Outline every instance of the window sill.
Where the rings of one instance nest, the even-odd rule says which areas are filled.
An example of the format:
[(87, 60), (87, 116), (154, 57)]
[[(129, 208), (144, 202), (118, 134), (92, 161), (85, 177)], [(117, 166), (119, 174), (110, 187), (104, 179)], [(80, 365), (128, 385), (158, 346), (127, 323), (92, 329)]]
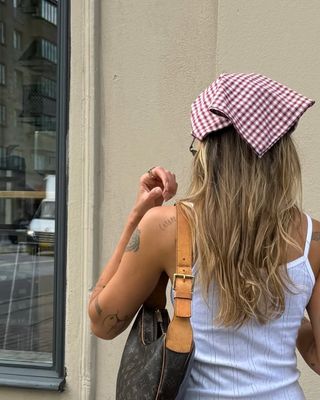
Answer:
[(32, 370), (33, 374), (29, 373), (28, 375), (26, 370), (21, 370), (14, 373), (4, 373), (4, 368), (6, 367), (1, 367), (0, 374), (0, 386), (8, 387), (21, 388), (29, 388), (43, 390), (58, 391), (62, 392), (64, 390), (65, 382), (65, 376), (59, 378), (54, 371), (48, 371), (48, 374), (45, 376), (40, 376), (42, 371), (38, 369), (39, 376), (36, 375), (36, 370)]

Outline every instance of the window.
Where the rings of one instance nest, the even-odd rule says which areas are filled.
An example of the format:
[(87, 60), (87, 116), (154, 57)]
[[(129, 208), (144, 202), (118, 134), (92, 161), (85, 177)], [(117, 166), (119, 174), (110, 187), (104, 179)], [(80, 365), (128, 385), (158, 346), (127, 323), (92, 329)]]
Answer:
[(5, 65), (0, 63), (0, 85), (5, 85), (6, 83), (6, 69)]
[(5, 106), (0, 104), (0, 125), (6, 125), (6, 108)]
[[(43, 1), (23, 2), (24, 9), (18, 22), (12, 9), (20, 6), (19, 0), (6, 1), (5, 7), (11, 8), (11, 12), (6, 13), (6, 23), (13, 35), (13, 45), (1, 48), (0, 83), (6, 85), (0, 88), (0, 385), (45, 388), (61, 390), (65, 380), (64, 361), (64, 327), (66, 228), (66, 143), (68, 75), (68, 1)], [(43, 7), (43, 18), (39, 18), (35, 5)], [(0, 31), (4, 36), (4, 23)], [(25, 52), (17, 54), (23, 48)]]
[(21, 110), (15, 110), (15, 113), (13, 123), (13, 127), (18, 128), (20, 127), (20, 120)]
[(56, 98), (56, 81), (49, 79), (45, 77), (41, 77), (41, 83), (40, 90), (43, 95), (54, 99)]
[(14, 69), (14, 88), (16, 93), (22, 90), (23, 80), (23, 75), (22, 71)]
[(5, 42), (5, 26), (4, 22), (1, 22), (0, 20), (0, 44), (3, 44), (4, 46)]
[(45, 39), (41, 39), (41, 54), (43, 58), (48, 60), (56, 64), (57, 62), (57, 46), (53, 43)]
[(13, 33), (13, 45), (14, 49), (21, 50), (22, 48), (22, 35), (20, 31), (14, 30)]
[(41, 1), (40, 10), (40, 14), (42, 18), (51, 23), (55, 25), (57, 25), (57, 9), (56, 4), (51, 2), (47, 0), (43, 0)]

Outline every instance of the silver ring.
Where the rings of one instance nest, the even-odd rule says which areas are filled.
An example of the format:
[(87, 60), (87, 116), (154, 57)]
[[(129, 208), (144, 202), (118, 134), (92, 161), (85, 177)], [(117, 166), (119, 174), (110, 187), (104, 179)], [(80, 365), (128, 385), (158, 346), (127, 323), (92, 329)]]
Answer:
[(146, 172), (148, 173), (150, 178), (155, 179), (156, 179), (156, 177), (152, 172), (152, 170), (156, 167), (152, 167)]

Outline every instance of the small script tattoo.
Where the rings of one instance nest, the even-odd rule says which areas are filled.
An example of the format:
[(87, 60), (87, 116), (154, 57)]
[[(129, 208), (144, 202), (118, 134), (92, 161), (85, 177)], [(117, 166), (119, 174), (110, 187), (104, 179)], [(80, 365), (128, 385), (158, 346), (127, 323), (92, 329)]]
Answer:
[(313, 231), (311, 240), (318, 241), (320, 241), (320, 232), (314, 232)]
[(95, 300), (95, 309), (98, 315), (101, 315), (102, 311), (102, 310), (99, 304), (98, 299), (98, 295)]
[(137, 228), (133, 233), (127, 246), (126, 247), (125, 251), (128, 252), (133, 251), (131, 252), (136, 252), (139, 250), (140, 242), (140, 230)]
[(163, 231), (169, 226), (174, 223), (176, 222), (176, 218), (175, 217), (171, 217), (169, 218), (168, 218), (161, 223), (159, 224), (159, 228)]

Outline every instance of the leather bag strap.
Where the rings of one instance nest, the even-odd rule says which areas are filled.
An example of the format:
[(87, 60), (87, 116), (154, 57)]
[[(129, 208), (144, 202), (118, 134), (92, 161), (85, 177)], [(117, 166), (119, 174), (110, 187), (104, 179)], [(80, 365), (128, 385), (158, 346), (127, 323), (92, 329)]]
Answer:
[(166, 340), (166, 347), (177, 352), (190, 352), (193, 340), (192, 329), (190, 321), (192, 296), (194, 277), (192, 274), (192, 249), (191, 232), (189, 224), (181, 209), (181, 204), (177, 203), (176, 207), (177, 217), (176, 269), (176, 272), (173, 277), (174, 303), (174, 316), (168, 328)]

